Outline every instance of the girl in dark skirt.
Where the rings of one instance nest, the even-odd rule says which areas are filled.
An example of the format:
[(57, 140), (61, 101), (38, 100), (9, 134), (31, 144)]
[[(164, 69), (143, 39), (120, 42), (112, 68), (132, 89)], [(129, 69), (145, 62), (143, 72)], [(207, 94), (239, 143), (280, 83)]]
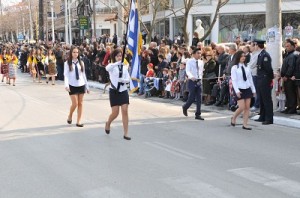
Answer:
[(110, 126), (114, 119), (115, 120), (118, 116), (120, 107), (121, 107), (123, 127), (124, 131), (124, 136), (122, 137), (126, 140), (131, 140), (131, 139), (128, 135), (128, 113), (129, 97), (127, 89), (127, 83), (129, 83), (130, 79), (129, 75), (128, 70), (125, 66), (122, 66), (122, 51), (119, 49), (115, 49), (111, 54), (111, 58), (112, 62), (108, 65), (107, 64), (106, 69), (109, 73), (111, 83), (110, 87), (109, 96), (112, 112), (109, 117), (108, 120), (105, 125), (105, 131), (108, 135), (110, 132)]
[(76, 108), (77, 108), (77, 119), (76, 126), (79, 127), (83, 127), (84, 125), (80, 122), (81, 120), (82, 111), (83, 107), (83, 99), (85, 92), (89, 93), (89, 87), (87, 81), (87, 79), (85, 73), (84, 64), (80, 59), (79, 52), (79, 48), (75, 47), (70, 50), (70, 51), (68, 60), (65, 62), (64, 67), (64, 82), (66, 91), (69, 93), (72, 104), (70, 108), (69, 115), (67, 121), (68, 125), (72, 123), (72, 116)]
[(235, 61), (236, 61), (234, 66), (232, 67), (231, 72), (231, 76), (234, 92), (236, 96), (238, 105), (238, 108), (231, 119), (231, 125), (235, 127), (236, 119), (243, 111), (243, 126), (242, 128), (246, 130), (252, 130), (249, 126), (248, 128), (248, 123), (250, 108), (251, 98), (255, 96), (256, 92), (254, 84), (252, 79), (251, 70), (244, 65), (246, 57), (244, 52), (242, 51), (238, 51), (235, 56), (236, 57)]

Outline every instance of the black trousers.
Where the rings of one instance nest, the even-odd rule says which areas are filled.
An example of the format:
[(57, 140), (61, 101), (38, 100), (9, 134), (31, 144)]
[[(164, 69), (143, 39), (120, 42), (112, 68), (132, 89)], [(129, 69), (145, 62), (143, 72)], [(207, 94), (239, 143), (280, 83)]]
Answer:
[(289, 79), (288, 80), (284, 82), (284, 88), (286, 96), (286, 103), (287, 109), (292, 111), (296, 110), (297, 104), (297, 91), (296, 87), (294, 83), (295, 82)]
[(260, 96), (260, 115), (259, 120), (264, 121), (268, 121), (273, 122), (273, 105), (271, 93), (272, 91), (271, 82), (269, 78), (265, 75), (261, 75), (263, 76), (258, 76), (257, 82), (258, 84), (258, 89), (257, 91)]
[(200, 116), (201, 114), (201, 95), (202, 91), (201, 88), (201, 84), (193, 81), (192, 80), (188, 80), (188, 87), (189, 93), (187, 102), (183, 105), (184, 110), (185, 109), (188, 109), (193, 103), (195, 100), (196, 98), (196, 111), (195, 116)]

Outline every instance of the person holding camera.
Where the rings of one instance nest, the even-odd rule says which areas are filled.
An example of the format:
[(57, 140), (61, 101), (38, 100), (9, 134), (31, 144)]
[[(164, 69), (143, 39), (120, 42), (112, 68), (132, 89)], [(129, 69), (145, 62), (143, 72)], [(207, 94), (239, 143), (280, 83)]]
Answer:
[(186, 61), (186, 73), (188, 77), (188, 86), (189, 94), (187, 102), (182, 106), (183, 114), (186, 116), (188, 116), (187, 110), (192, 104), (195, 100), (196, 98), (196, 104), (197, 106), (195, 115), (195, 119), (200, 120), (204, 120), (204, 119), (201, 115), (201, 91), (202, 93), (201, 87), (203, 72), (203, 68), (204, 64), (202, 60), (200, 60), (201, 56), (201, 49), (197, 48), (193, 50), (192, 55), (194, 57)]

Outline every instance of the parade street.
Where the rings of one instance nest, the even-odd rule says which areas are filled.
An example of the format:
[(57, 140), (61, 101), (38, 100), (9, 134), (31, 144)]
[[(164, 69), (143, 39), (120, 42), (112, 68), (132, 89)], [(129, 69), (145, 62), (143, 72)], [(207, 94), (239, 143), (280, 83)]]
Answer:
[(129, 114), (129, 133), (132, 141), (124, 141), (121, 117), (111, 124), (111, 135), (105, 135), (104, 125), (111, 111), (107, 93), (103, 94), (101, 90), (92, 89), (90, 94), (84, 96), (82, 123), (86, 124), (81, 128), (75, 126), (76, 110), (71, 125), (67, 124), (67, 116), (71, 102), (61, 80), (54, 85), (43, 83), (34, 83), (28, 74), (18, 74), (16, 86), (0, 83), (0, 187), (0, 198), (169, 198), (277, 198), (300, 197), (300, 130), (276, 125), (265, 126), (251, 120), (249, 125), (253, 131), (242, 130), (242, 120), (239, 118), (235, 127), (230, 126), (230, 115), (222, 113), (201, 112), (206, 121), (194, 120), (194, 106), (189, 112), (189, 117), (183, 116), (181, 106), (171, 104), (164, 100), (157, 101), (136, 97), (130, 97)]

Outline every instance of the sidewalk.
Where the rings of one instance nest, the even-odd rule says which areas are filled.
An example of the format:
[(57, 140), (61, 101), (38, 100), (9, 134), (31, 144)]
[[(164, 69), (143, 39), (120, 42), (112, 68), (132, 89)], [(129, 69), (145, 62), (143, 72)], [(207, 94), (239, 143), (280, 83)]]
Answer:
[[(274, 124), (290, 127), (296, 128), (300, 128), (300, 115), (292, 114), (294, 115), (283, 114), (275, 111), (274, 116)], [(232, 112), (228, 110), (225, 108), (213, 106), (208, 106), (202, 105), (201, 107), (202, 111), (209, 112), (215, 112), (224, 114), (228, 115), (232, 115)], [(163, 103), (167, 103), (176, 105), (180, 106), (184, 104), (181, 100), (161, 99), (163, 98), (154, 97), (147, 98), (147, 100), (149, 100)], [(88, 81), (90, 87), (103, 90), (105, 86), (105, 84), (100, 84), (102, 83), (92, 81)], [(251, 118), (253, 120), (258, 119), (259, 115), (252, 113), (253, 114)], [(132, 94), (131, 97), (138, 97), (137, 94)], [(142, 96), (138, 98), (144, 99), (144, 97)]]

